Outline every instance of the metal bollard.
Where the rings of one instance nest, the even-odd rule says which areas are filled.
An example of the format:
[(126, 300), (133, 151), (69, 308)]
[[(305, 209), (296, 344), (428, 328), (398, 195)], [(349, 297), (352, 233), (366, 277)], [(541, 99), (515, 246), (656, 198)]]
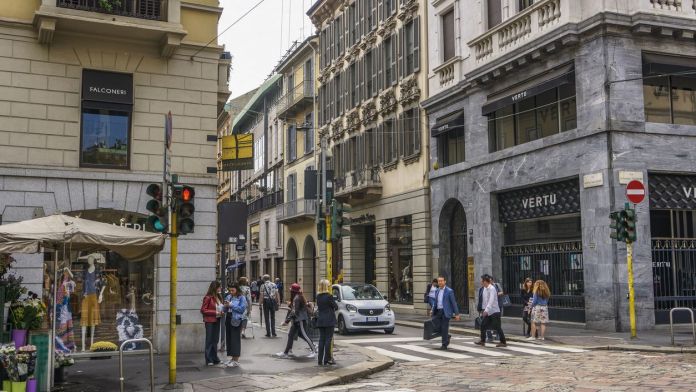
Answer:
[(671, 308), (669, 315), (670, 321), (671, 343), (672, 345), (676, 344), (674, 342), (673, 319), (673, 313), (676, 311), (688, 311), (691, 317), (692, 331), (693, 335), (694, 345), (696, 345), (696, 325), (694, 317), (694, 313), (692, 309), (683, 307)]
[(150, 340), (143, 338), (138, 339), (133, 339), (127, 340), (122, 343), (119, 348), (119, 373), (120, 391), (125, 392), (124, 386), (123, 365), (123, 348), (126, 344), (140, 342), (146, 342), (149, 348), (150, 368), (150, 376), (151, 386), (150, 388), (151, 392), (155, 392), (154, 373), (154, 361), (153, 346)]

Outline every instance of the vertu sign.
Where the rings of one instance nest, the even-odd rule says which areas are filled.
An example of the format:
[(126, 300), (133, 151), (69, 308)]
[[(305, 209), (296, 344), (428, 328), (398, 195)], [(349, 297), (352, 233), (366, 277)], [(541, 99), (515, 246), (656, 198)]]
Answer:
[(498, 195), (500, 222), (506, 222), (564, 214), (575, 213), (580, 212), (579, 179), (574, 179), (534, 186), (502, 193)]
[(684, 209), (691, 210), (696, 209), (696, 176), (679, 174), (655, 174), (649, 173), (648, 178), (649, 199), (651, 208), (660, 209)]
[(123, 104), (133, 104), (133, 78), (132, 74), (84, 69), (82, 80), (82, 99), (91, 101), (104, 102)]

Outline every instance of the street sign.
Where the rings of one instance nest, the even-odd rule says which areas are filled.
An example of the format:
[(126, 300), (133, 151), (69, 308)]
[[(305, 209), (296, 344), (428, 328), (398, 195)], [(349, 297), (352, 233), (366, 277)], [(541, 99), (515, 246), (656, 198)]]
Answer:
[(644, 200), (645, 196), (645, 190), (644, 186), (642, 182), (637, 180), (633, 180), (627, 184), (626, 191), (626, 196), (629, 201), (635, 204), (639, 204)]

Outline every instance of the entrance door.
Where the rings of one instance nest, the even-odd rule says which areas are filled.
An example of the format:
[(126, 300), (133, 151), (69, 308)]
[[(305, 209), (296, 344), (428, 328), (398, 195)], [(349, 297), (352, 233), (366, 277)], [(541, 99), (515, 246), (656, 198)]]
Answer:
[(468, 308), (469, 300), (468, 302), (467, 253), (467, 240), (465, 211), (462, 206), (458, 203), (451, 217), (450, 226), (450, 242), (449, 240), (451, 260), (450, 258), (452, 275), (451, 278), (451, 286), (455, 293), (456, 299), (462, 313), (469, 313)]
[(376, 286), (376, 264), (375, 266), (376, 253), (375, 224), (364, 226), (364, 245), (365, 243), (364, 252), (364, 259), (365, 263), (364, 268), (365, 278), (365, 282)]

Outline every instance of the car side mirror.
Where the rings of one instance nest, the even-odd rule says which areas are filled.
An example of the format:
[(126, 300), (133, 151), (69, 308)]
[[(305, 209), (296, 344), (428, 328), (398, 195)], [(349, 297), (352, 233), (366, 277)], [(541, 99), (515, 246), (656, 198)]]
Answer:
[(333, 297), (335, 301), (340, 302), (340, 298), (339, 297), (334, 295)]

